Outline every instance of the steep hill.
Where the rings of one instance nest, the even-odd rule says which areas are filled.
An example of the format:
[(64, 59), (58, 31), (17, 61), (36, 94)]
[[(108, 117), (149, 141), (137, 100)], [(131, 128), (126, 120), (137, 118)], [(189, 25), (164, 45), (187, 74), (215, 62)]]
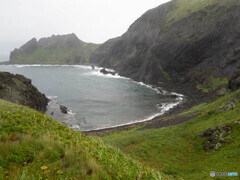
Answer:
[(124, 154), (117, 149), (109, 146), (104, 145), (102, 141), (96, 137), (87, 137), (82, 134), (64, 126), (43, 114), (29, 108), (0, 100), (0, 179), (110, 179), (160, 179), (165, 177), (158, 172), (142, 165)]
[(169, 87), (186, 93), (186, 88), (180, 89), (184, 84), (187, 85), (187, 89), (199, 90), (205, 92), (210, 92), (222, 85), (227, 84), (229, 78), (240, 66), (240, 0), (174, 0), (170, 2), (148, 11), (133, 23), (129, 28), (127, 32), (120, 37), (107, 41), (93, 52), (90, 58), (90, 62), (97, 63), (102, 66), (116, 69), (120, 74), (134, 79), (140, 81), (157, 84), (162, 81), (161, 86)]
[(16, 63), (20, 64), (24, 63), (31, 64), (37, 63), (44, 64), (52, 63), (53, 64), (80, 64), (85, 63), (89, 61), (89, 57), (93, 50), (94, 50), (99, 46), (91, 43), (86, 43), (82, 41), (74, 34), (69, 34), (67, 35), (54, 35), (50, 37), (46, 38), (41, 38), (38, 42), (35, 37), (29, 41), (18, 49), (11, 52), (10, 57), (10, 63)]

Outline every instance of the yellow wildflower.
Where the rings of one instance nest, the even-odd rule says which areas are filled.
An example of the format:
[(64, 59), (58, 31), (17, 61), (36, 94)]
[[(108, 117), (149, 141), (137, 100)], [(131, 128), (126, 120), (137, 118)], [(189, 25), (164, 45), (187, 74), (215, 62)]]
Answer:
[(49, 167), (45, 166), (42, 166), (41, 169), (43, 170), (45, 170)]
[(58, 170), (57, 173), (58, 174), (62, 175), (63, 173), (63, 171), (62, 170)]
[(45, 174), (49, 173), (51, 171), (49, 170), (45, 170), (44, 173)]

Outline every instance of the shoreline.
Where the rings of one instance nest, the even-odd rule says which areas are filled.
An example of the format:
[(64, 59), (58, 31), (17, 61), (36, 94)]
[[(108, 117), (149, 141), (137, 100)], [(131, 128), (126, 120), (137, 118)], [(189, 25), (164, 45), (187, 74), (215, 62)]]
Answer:
[[(150, 123), (163, 118), (163, 119), (165, 118), (167, 114), (171, 114), (178, 106), (185, 103), (186, 101), (185, 96), (181, 94), (178, 94), (173, 92), (168, 94), (168, 95), (172, 95), (171, 94), (178, 96), (176, 97), (180, 99), (180, 100), (172, 105), (172, 107), (170, 107), (166, 110), (167, 109), (162, 109), (162, 111), (145, 119), (136, 121), (135, 122), (131, 122), (123, 124), (112, 126), (104, 128), (95, 129), (91, 130), (78, 130), (86, 134), (96, 133), (101, 132), (111, 131), (117, 129), (115, 130), (120, 130), (131, 129), (135, 127)], [(145, 84), (146, 86), (150, 86), (151, 85)], [(148, 87), (151, 88), (153, 87)]]
[[(139, 81), (137, 81), (127, 77), (121, 76), (123, 78), (129, 79), (136, 83), (156, 91), (156, 93), (164, 95), (164, 96), (168, 96), (176, 98), (176, 102), (167, 104), (168, 105), (170, 104), (170, 107), (166, 107), (161, 110), (160, 112), (153, 115), (148, 118), (127, 123), (108, 127), (90, 130), (87, 130), (73, 129), (77, 131), (81, 131), (83, 133), (88, 135), (92, 134), (96, 134), (117, 131), (128, 130), (134, 128), (157, 121), (164, 119), (165, 119), (168, 114), (172, 114), (179, 105), (182, 104), (186, 103), (186, 96), (175, 92), (171, 92), (165, 91), (162, 87), (144, 83)], [(38, 64), (0, 64), (0, 65), (17, 66), (68, 66), (80, 66), (78, 67), (84, 66), (90, 69), (91, 69), (91, 65), (89, 64)], [(94, 65), (96, 68), (100, 70), (100, 69), (105, 68)], [(107, 70), (116, 71), (113, 69), (109, 69)]]
[[(111, 133), (123, 131), (130, 130), (135, 128), (139, 128), (144, 125), (149, 125), (155, 123), (161, 123), (161, 121), (163, 125), (160, 127), (164, 127), (176, 125), (180, 124), (186, 121), (186, 120), (180, 122), (176, 121), (169, 123), (167, 121), (163, 121), (169, 118), (173, 118), (179, 113), (185, 110), (188, 106), (185, 108), (179, 107), (182, 105), (186, 103), (187, 101), (188, 100), (184, 101), (183, 101), (179, 104), (161, 115), (155, 117), (150, 120), (148, 120), (140, 122), (136, 122), (129, 124), (121, 125), (113, 127), (99, 129), (86, 131), (80, 131), (86, 135), (90, 135), (102, 136), (102, 135)], [(165, 123), (166, 122), (168, 123)]]

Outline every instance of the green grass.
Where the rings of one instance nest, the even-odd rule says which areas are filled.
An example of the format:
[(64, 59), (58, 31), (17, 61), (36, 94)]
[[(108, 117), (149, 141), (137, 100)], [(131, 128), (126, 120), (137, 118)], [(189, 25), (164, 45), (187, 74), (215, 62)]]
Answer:
[(111, 65), (113, 67), (119, 66), (118, 65), (120, 64), (120, 60), (114, 57), (112, 57), (112, 59), (111, 57), (109, 61)]
[(228, 83), (228, 79), (226, 78), (215, 78), (214, 76), (214, 72), (207, 81), (203, 82), (203, 84), (199, 84), (197, 85), (197, 89), (201, 90), (202, 92), (207, 93), (211, 91), (213, 91), (219, 87), (225, 85), (229, 84)]
[(176, 0), (173, 6), (167, 13), (165, 19), (165, 28), (167, 29), (172, 26), (175, 22), (179, 21), (184, 18), (199, 11), (203, 10), (207, 7), (212, 5), (223, 6), (227, 8), (232, 6), (235, 5), (240, 5), (239, 1), (237, 0)]
[[(220, 98), (209, 104), (201, 104), (185, 112), (184, 115), (186, 116), (195, 112), (201, 112), (197, 117), (189, 121), (179, 125), (157, 129), (124, 131), (108, 135), (102, 137), (103, 141), (121, 149), (144, 164), (155, 168), (164, 173), (187, 179), (211, 179), (209, 175), (210, 171), (221, 172), (239, 172), (240, 154), (239, 148), (240, 146), (240, 123), (232, 123), (235, 121), (240, 120), (240, 103), (238, 103), (235, 109), (225, 112), (218, 111), (218, 108), (225, 104), (230, 99), (240, 92), (240, 89), (238, 91)], [(206, 130), (213, 127), (222, 125), (224, 124), (230, 124), (232, 128), (232, 132), (230, 136), (231, 137), (228, 143), (222, 145), (222, 146), (219, 150), (211, 152), (205, 152), (203, 149), (203, 144), (207, 139), (197, 136)]]
[(140, 163), (134, 160), (117, 149), (103, 144), (102, 140), (96, 137), (87, 137), (81, 133), (68, 128), (43, 114), (31, 109), (1, 100), (0, 101), (0, 179), (75, 179), (135, 179), (138, 177), (148, 179), (159, 179), (163, 176), (161, 174), (154, 170), (144, 166)]
[(191, 109), (184, 112), (179, 115), (190, 115), (194, 113), (200, 113), (203, 108), (203, 107), (207, 105), (207, 103), (202, 103), (198, 105), (191, 108)]
[(164, 70), (160, 64), (159, 67), (159, 68), (163, 75), (166, 80), (171, 80), (171, 79), (168, 73), (165, 71)]
[(127, 59), (131, 59), (132, 58), (136, 55), (137, 51), (135, 47), (133, 51), (132, 49), (132, 51), (127, 57)]

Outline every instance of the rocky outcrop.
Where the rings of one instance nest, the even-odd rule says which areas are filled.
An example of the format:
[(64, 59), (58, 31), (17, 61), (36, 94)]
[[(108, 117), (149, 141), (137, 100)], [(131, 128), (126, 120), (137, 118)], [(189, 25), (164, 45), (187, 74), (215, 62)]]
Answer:
[(231, 78), (229, 81), (229, 85), (228, 88), (234, 91), (235, 90), (239, 89), (240, 87), (240, 70), (239, 70), (236, 72), (235, 73)]
[(109, 74), (114, 75), (115, 75), (115, 72), (108, 71), (104, 68), (100, 70), (101, 73), (105, 75)]
[(62, 105), (60, 105), (60, 109), (62, 113), (67, 114), (68, 112), (68, 108)]
[(216, 150), (219, 150), (217, 149), (221, 148), (222, 144), (227, 143), (229, 138), (230, 138), (231, 130), (231, 126), (229, 125), (224, 125), (220, 127), (216, 127), (208, 129), (205, 131), (200, 135), (198, 136), (206, 138), (206, 140), (203, 146), (204, 151), (209, 152)]
[(92, 51), (96, 49), (98, 45), (90, 43), (86, 43), (82, 41), (74, 34), (68, 34), (66, 35), (52, 35), (51, 37), (41, 38), (38, 42), (35, 37), (19, 48), (11, 52), (10, 57), (10, 63), (16, 63), (20, 64), (25, 63), (30, 64), (39, 63), (43, 64), (43, 63), (76, 64), (81, 64), (87, 62)]
[[(214, 74), (215, 78), (230, 78), (240, 65), (240, 35), (239, 31), (240, 27), (240, 2), (237, 0), (203, 1), (195, 1), (191, 3), (181, 0), (173, 0), (147, 12), (133, 23), (125, 34), (120, 37), (107, 41), (92, 53), (90, 60), (93, 63), (97, 63), (101, 66), (115, 69), (120, 75), (129, 77), (135, 80), (158, 85), (160, 81), (162, 87), (170, 85), (176, 89), (185, 84), (189, 88), (194, 85), (190, 84), (193, 77), (199, 74), (203, 75), (207, 70), (211, 68), (211, 74)], [(193, 88), (197, 89), (195, 83)]]
[(240, 93), (239, 93), (234, 96), (223, 105), (218, 109), (218, 111), (225, 112), (229, 111), (230, 110), (235, 109), (235, 108), (239, 102), (240, 100)]
[(11, 102), (19, 104), (29, 106), (27, 107), (33, 108), (39, 111), (45, 112), (46, 110), (47, 105), (49, 101), (44, 94), (41, 93), (37, 90), (38, 89), (31, 84), (31, 80), (21, 75), (14, 75), (10, 73), (6, 72), (0, 72), (0, 98)]

